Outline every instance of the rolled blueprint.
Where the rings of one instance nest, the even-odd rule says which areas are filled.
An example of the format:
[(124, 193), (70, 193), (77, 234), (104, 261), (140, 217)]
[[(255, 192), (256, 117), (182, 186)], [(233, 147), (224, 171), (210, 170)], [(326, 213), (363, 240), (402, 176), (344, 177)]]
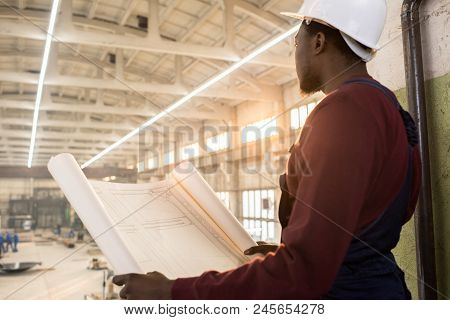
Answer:
[(223, 204), (214, 191), (196, 169), (190, 162), (185, 161), (181, 163), (173, 170), (172, 174), (174, 177), (180, 184), (212, 218), (216, 223), (229, 237), (242, 252), (251, 247), (258, 245), (242, 227), (240, 223), (237, 219)]
[(63, 153), (51, 158), (48, 164), (48, 169), (85, 225), (90, 234), (101, 249), (117, 274), (128, 273), (143, 273), (143, 271), (130, 253), (105, 211), (105, 207), (72, 155), (67, 153)]

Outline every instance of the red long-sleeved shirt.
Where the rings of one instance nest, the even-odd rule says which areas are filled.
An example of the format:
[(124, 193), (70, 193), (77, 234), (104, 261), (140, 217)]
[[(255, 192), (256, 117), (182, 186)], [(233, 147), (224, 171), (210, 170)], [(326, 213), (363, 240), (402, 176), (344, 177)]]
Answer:
[[(401, 117), (388, 98), (378, 89), (362, 84), (345, 84), (326, 96), (308, 118), (298, 143), (293, 147), (288, 163), (287, 178), (289, 193), (297, 195), (288, 225), (283, 231), (283, 244), (274, 252), (245, 264), (235, 269), (224, 272), (208, 271), (197, 277), (176, 279), (172, 289), (172, 299), (315, 299), (328, 292), (332, 285), (351, 241), (351, 233), (356, 234), (373, 221), (384, 211), (397, 195), (406, 176), (407, 164), (407, 139)], [(417, 147), (414, 151), (414, 171), (412, 192), (409, 209), (405, 216), (405, 222), (410, 219), (416, 204), (420, 187), (420, 159)]]

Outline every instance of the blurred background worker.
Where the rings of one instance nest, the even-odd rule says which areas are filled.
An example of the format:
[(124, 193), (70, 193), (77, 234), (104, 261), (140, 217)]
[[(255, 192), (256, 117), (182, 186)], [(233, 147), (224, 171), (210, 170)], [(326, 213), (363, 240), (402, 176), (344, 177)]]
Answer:
[(8, 230), (5, 236), (5, 244), (6, 242), (5, 248), (5, 252), (8, 252), (10, 247), (11, 249), (12, 247), (12, 237)]
[(17, 232), (18, 231), (15, 231), (12, 239), (12, 250), (13, 252), (17, 252), (18, 250), (19, 236)]
[(2, 255), (2, 254), (4, 251), (5, 250), (4, 245), (4, 239), (3, 234), (0, 230), (0, 259)]
[(310, 115), (297, 143), (292, 147), (286, 174), (280, 180), (283, 193), (279, 210), (280, 221), (283, 227), (281, 246), (264, 246), (249, 248), (248, 253), (263, 252), (267, 254), (235, 269), (224, 272), (208, 271), (197, 277), (170, 280), (158, 272), (145, 275), (118, 275), (112, 281), (123, 286), (121, 298), (138, 299), (380, 299), (410, 299), (411, 295), (405, 283), (403, 272), (397, 265), (391, 250), (397, 245), (402, 227), (412, 216), (417, 200), (420, 187), (420, 162), (415, 125), (409, 114), (402, 109), (393, 93), (372, 78), (367, 72), (366, 63), (373, 58), (385, 23), (387, 9), (385, 0), (305, 0), (299, 12), (285, 14), (303, 21), (295, 38), (296, 68), (301, 90), (308, 95), (321, 90), (327, 95)]

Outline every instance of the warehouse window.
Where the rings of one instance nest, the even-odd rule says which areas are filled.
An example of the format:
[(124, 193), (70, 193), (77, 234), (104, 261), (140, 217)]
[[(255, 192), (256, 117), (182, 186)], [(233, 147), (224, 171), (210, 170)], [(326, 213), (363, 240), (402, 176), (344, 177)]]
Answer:
[(223, 191), (221, 192), (216, 192), (217, 195), (222, 201), (227, 208), (230, 209), (230, 193), (228, 192)]
[(299, 107), (291, 109), (291, 129), (295, 129), (302, 128), (304, 125), (309, 114), (312, 112), (316, 105), (316, 102), (313, 102), (306, 105), (303, 105)]
[(248, 190), (242, 192), (242, 203), (243, 227), (249, 232), (253, 239), (265, 241), (275, 241), (275, 226), (276, 222), (275, 215), (275, 189), (264, 189), (262, 190)]
[(159, 161), (158, 157), (153, 157), (149, 159), (148, 160), (148, 169), (154, 169), (158, 167), (159, 165)]
[(164, 155), (164, 165), (166, 165), (171, 164), (175, 162), (175, 152), (173, 149), (172, 151), (166, 152)]
[(265, 119), (248, 125), (243, 128), (242, 133), (242, 143), (246, 143), (266, 138), (277, 134), (277, 130), (276, 125), (277, 127), (276, 117)]
[(188, 145), (181, 148), (181, 160), (185, 160), (199, 156), (199, 143), (194, 143), (189, 145)]
[(227, 132), (211, 137), (207, 139), (206, 140), (207, 151), (209, 152), (213, 152), (229, 148), (229, 134), (230, 133)]

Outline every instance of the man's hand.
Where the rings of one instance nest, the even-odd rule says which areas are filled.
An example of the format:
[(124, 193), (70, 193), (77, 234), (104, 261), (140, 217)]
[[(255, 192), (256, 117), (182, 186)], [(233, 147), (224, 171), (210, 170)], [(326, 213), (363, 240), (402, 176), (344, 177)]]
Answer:
[(244, 251), (244, 254), (247, 255), (253, 255), (259, 253), (265, 255), (270, 252), (275, 252), (279, 246), (278, 245), (270, 244), (267, 243), (263, 241), (257, 241), (258, 246), (255, 246), (248, 249)]
[(119, 286), (123, 286), (119, 294), (121, 299), (136, 300), (166, 300), (171, 299), (171, 291), (174, 280), (170, 280), (162, 274), (158, 272), (152, 272), (145, 274), (137, 274), (133, 273), (114, 276), (112, 280), (113, 283)]

